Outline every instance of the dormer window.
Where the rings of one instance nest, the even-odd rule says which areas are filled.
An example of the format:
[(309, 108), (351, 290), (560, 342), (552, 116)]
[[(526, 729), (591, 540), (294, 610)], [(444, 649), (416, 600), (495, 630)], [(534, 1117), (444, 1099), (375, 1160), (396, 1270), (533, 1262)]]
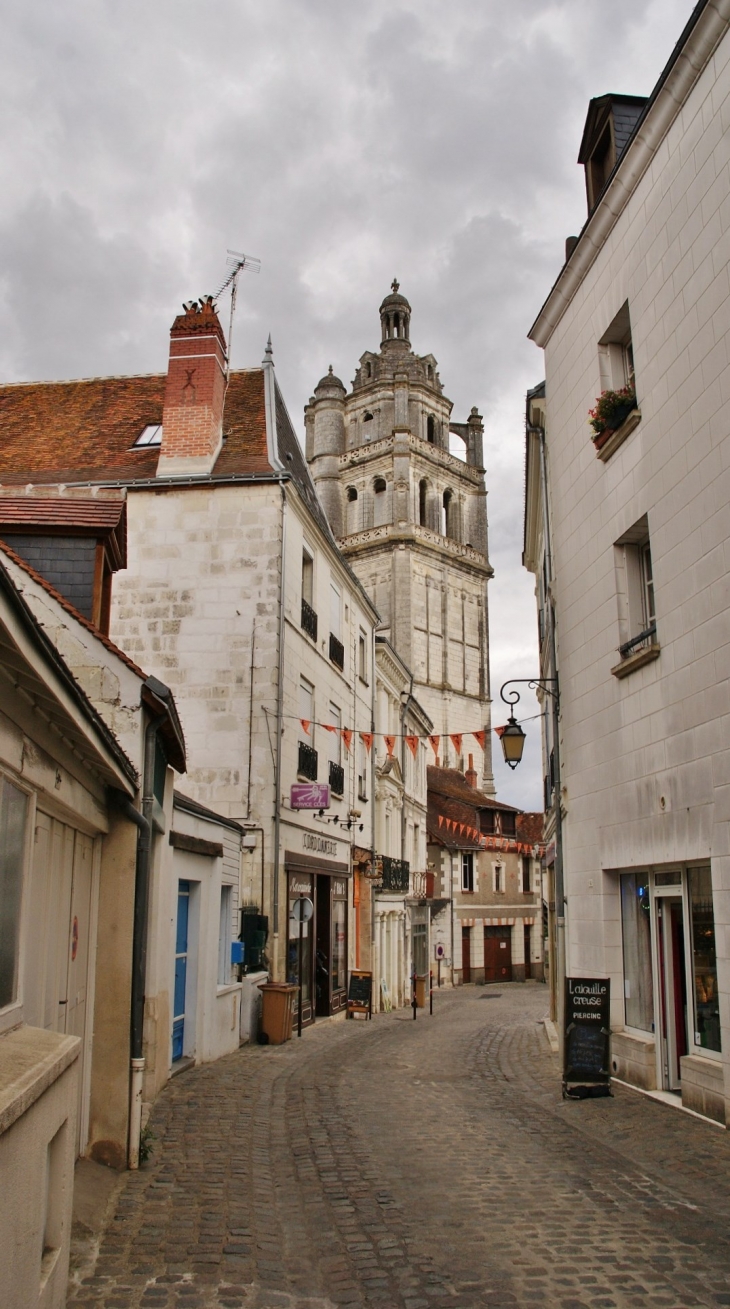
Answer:
[(158, 423), (145, 426), (135, 442), (133, 448), (156, 446), (160, 446), (162, 442), (162, 424)]

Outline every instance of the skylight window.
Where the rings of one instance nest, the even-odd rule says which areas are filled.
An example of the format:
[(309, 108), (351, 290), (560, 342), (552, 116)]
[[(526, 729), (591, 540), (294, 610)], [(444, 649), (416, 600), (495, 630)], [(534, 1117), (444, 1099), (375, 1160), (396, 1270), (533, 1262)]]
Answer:
[(157, 446), (161, 445), (162, 439), (162, 424), (146, 425), (135, 442), (134, 447), (142, 447)]

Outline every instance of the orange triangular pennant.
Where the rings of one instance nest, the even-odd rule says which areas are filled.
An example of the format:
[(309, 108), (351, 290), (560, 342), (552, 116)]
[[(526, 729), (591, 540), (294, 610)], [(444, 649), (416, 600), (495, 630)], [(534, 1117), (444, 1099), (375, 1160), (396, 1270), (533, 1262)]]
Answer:
[(506, 725), (502, 725), (494, 728), (495, 734), (501, 739), (503, 734), (506, 729)]
[(486, 741), (486, 730), (480, 730), (478, 731), (474, 731), (472, 734), (477, 741), (481, 749), (484, 750)]
[(462, 742), (463, 736), (461, 733), (450, 734), (450, 739), (454, 746), (457, 755), (461, 755)]
[(351, 729), (346, 728), (342, 728), (340, 734), (343, 742), (347, 751), (350, 753), (352, 737), (353, 734)]
[(335, 726), (327, 724), (321, 724), (322, 727), (329, 732), (336, 733), (337, 730)]
[(385, 743), (388, 757), (393, 757), (395, 742), (395, 735), (385, 734), (383, 738)]
[(440, 735), (431, 735), (427, 738), (433, 750), (435, 756), (438, 757), (440, 739)]
[(444, 816), (439, 814), (438, 819), (438, 824), (440, 828), (443, 824), (444, 820)]
[(419, 739), (417, 735), (406, 735), (405, 738), (406, 743), (411, 752), (414, 759), (416, 758)]
[(371, 750), (374, 737), (374, 733), (360, 732), (359, 735), (363, 742), (369, 755)]
[(306, 734), (310, 734), (311, 720), (300, 719), (300, 721), (303, 729)]

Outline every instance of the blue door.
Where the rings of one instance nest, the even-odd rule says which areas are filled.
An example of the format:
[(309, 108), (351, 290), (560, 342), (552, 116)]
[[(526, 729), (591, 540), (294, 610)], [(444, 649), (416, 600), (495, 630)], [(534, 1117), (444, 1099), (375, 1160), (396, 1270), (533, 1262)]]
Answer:
[(190, 890), (190, 882), (179, 880), (178, 897), (173, 1015), (172, 1048), (172, 1058), (173, 1062), (183, 1057), (188, 937)]

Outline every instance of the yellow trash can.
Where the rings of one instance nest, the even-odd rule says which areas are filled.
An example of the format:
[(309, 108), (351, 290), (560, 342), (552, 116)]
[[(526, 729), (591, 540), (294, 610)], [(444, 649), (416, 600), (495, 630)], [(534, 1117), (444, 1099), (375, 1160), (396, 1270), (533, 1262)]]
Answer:
[(261, 1027), (270, 1044), (280, 1044), (290, 1040), (292, 1033), (294, 998), (298, 988), (291, 984), (267, 982), (259, 985), (262, 995), (262, 1012)]
[(416, 975), (416, 1004), (418, 1008), (424, 1008), (428, 1006), (429, 1002), (429, 975)]

